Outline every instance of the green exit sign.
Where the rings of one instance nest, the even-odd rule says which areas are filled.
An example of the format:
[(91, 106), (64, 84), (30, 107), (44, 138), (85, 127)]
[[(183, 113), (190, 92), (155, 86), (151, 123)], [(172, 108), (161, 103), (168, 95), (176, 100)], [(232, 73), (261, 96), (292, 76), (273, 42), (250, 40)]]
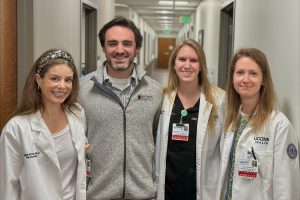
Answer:
[(168, 29), (164, 29), (163, 32), (166, 34), (170, 34), (172, 31), (173, 30), (166, 28)]
[(180, 23), (184, 23), (184, 24), (192, 22), (191, 21), (191, 20), (190, 16), (181, 16), (180, 19)]

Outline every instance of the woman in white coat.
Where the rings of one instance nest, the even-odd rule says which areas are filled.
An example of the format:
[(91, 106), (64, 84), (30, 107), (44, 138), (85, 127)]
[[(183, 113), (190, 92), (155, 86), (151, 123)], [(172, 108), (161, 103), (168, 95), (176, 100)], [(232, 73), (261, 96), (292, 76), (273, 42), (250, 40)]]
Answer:
[(223, 91), (210, 83), (207, 76), (207, 69), (204, 51), (200, 45), (195, 41), (190, 38), (179, 43), (174, 49), (170, 57), (169, 64), (169, 76), (168, 85), (164, 91), (164, 99), (159, 124), (156, 145), (156, 173), (158, 186), (157, 199), (161, 200), (166, 199), (184, 199), (188, 200), (197, 199), (209, 200), (215, 198), (219, 168), (220, 158), (220, 149), (219, 144), (221, 137), (225, 95)]
[(76, 102), (79, 86), (79, 82), (77, 73), (73, 59), (69, 53), (65, 51), (57, 49), (52, 49), (42, 54), (35, 62), (27, 78), (24, 89), (22, 99), (13, 118), (8, 121), (1, 134), (0, 143), (0, 198), (7, 200), (55, 200), (85, 200), (86, 178), (84, 146), (86, 141), (85, 136), (85, 117), (83, 109)]
[(260, 50), (253, 48), (245, 48), (237, 51), (233, 58), (229, 74), (227, 88), (227, 114), (225, 120), (224, 127), (225, 133), (222, 141), (223, 147), (220, 178), (218, 190), (218, 195), (216, 199), (249, 200), (257, 199), (262, 200), (299, 200), (299, 187), (300, 183), (299, 170), (299, 157), (298, 140), (292, 126), (286, 116), (277, 109), (276, 96), (273, 85), (271, 75), (266, 56)]

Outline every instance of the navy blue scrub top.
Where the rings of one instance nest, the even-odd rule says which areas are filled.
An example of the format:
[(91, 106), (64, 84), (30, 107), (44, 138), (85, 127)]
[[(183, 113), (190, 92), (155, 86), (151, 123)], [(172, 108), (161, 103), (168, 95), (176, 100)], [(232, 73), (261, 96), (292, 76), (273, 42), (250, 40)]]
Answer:
[(182, 118), (182, 123), (189, 123), (189, 136), (188, 141), (182, 141), (172, 140), (172, 133), (173, 123), (179, 123), (181, 116), (181, 110), (185, 110), (178, 96), (176, 95), (170, 119), (168, 137), (168, 144), (166, 164), (165, 191), (165, 200), (196, 200), (196, 146), (197, 126), (200, 98), (197, 102), (193, 107), (186, 110), (188, 112), (187, 116)]

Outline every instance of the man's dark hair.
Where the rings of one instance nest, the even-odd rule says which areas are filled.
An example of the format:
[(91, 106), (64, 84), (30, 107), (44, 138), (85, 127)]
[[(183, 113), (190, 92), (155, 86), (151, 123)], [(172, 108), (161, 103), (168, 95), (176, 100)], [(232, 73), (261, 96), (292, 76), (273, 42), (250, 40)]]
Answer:
[(121, 16), (117, 16), (109, 22), (105, 24), (101, 30), (99, 32), (99, 34), (98, 34), (101, 46), (104, 47), (105, 41), (105, 35), (107, 30), (114, 26), (118, 26), (125, 27), (133, 31), (133, 32), (135, 36), (135, 40), (136, 46), (138, 49), (141, 48), (142, 44), (143, 38), (139, 30), (136, 26), (132, 21)]

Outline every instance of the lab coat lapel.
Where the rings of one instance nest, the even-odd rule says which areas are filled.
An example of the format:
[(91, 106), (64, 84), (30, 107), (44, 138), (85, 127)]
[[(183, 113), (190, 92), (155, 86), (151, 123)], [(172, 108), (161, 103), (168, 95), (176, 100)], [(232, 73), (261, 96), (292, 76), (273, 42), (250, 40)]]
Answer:
[[(245, 140), (247, 139), (248, 132), (251, 131), (252, 128), (249, 126), (249, 122), (244, 129), (241, 134), (237, 145), (239, 145), (241, 142), (243, 145), (244, 141)], [(242, 111), (242, 104), (239, 109), (239, 113), (243, 112)]]
[[(245, 142), (248, 138), (249, 137), (249, 133), (252, 129), (248, 124), (242, 132), (237, 145), (241, 144), (248, 146), (248, 143), (253, 142), (253, 140), (249, 140), (246, 144)], [(252, 146), (251, 144), (250, 146)]]
[[(223, 142), (224, 142), (222, 146), (221, 145), (222, 150), (221, 161), (221, 167), (220, 172), (221, 170), (219, 181), (219, 186), (224, 184), (225, 178), (227, 173), (227, 168), (229, 160), (230, 152), (231, 147), (233, 138), (234, 136), (234, 132), (230, 131), (228, 132), (226, 132), (223, 136)], [(218, 190), (218, 195), (221, 195), (222, 189), (222, 187), (219, 187)]]
[(201, 92), (200, 95), (199, 113), (198, 116), (197, 133), (197, 143), (200, 142), (201, 147), (204, 140), (205, 135), (207, 128), (209, 118), (212, 108), (212, 104), (206, 101), (205, 95)]
[[(226, 165), (228, 164), (230, 152), (232, 144), (232, 143), (234, 136), (234, 131), (230, 131), (225, 133), (224, 138), (223, 153), (223, 160), (226, 160)], [(247, 125), (243, 131), (242, 131), (241, 135), (237, 144), (238, 147), (240, 143), (244, 143), (243, 141), (248, 137), (246, 136), (251, 129), (252, 128)], [(230, 128), (229, 130), (231, 130)]]
[(221, 154), (223, 154), (222, 158), (223, 156), (223, 161), (226, 161), (225, 166), (227, 166), (229, 159), (230, 152), (232, 144), (232, 141), (234, 136), (234, 132), (230, 131), (231, 132), (226, 132), (224, 135), (223, 153)]
[[(79, 142), (81, 138), (78, 138), (78, 134), (75, 133), (81, 129), (81, 128), (78, 122), (77, 124), (74, 118), (76, 116), (74, 116), (70, 113), (66, 112), (66, 114), (67, 118), (70, 131), (72, 138), (72, 140), (74, 144), (77, 151), (78, 151), (80, 143)], [(84, 143), (83, 141), (82, 143)]]
[(36, 145), (49, 159), (50, 160), (59, 168), (59, 163), (56, 152), (55, 147), (54, 141), (52, 136), (46, 125), (43, 120), (39, 111), (32, 115), (31, 122), (31, 126), (33, 134), (33, 140)]
[(173, 105), (176, 95), (177, 91), (173, 91), (171, 95), (171, 99), (168, 98), (168, 96), (165, 96), (163, 103), (162, 110), (162, 112), (164, 112), (162, 116), (163, 116), (163, 118), (162, 122), (163, 126), (161, 130), (161, 132), (163, 135), (163, 141), (162, 139), (163, 144), (161, 145), (166, 146), (166, 148), (167, 150), (168, 140), (169, 124), (172, 113)]

